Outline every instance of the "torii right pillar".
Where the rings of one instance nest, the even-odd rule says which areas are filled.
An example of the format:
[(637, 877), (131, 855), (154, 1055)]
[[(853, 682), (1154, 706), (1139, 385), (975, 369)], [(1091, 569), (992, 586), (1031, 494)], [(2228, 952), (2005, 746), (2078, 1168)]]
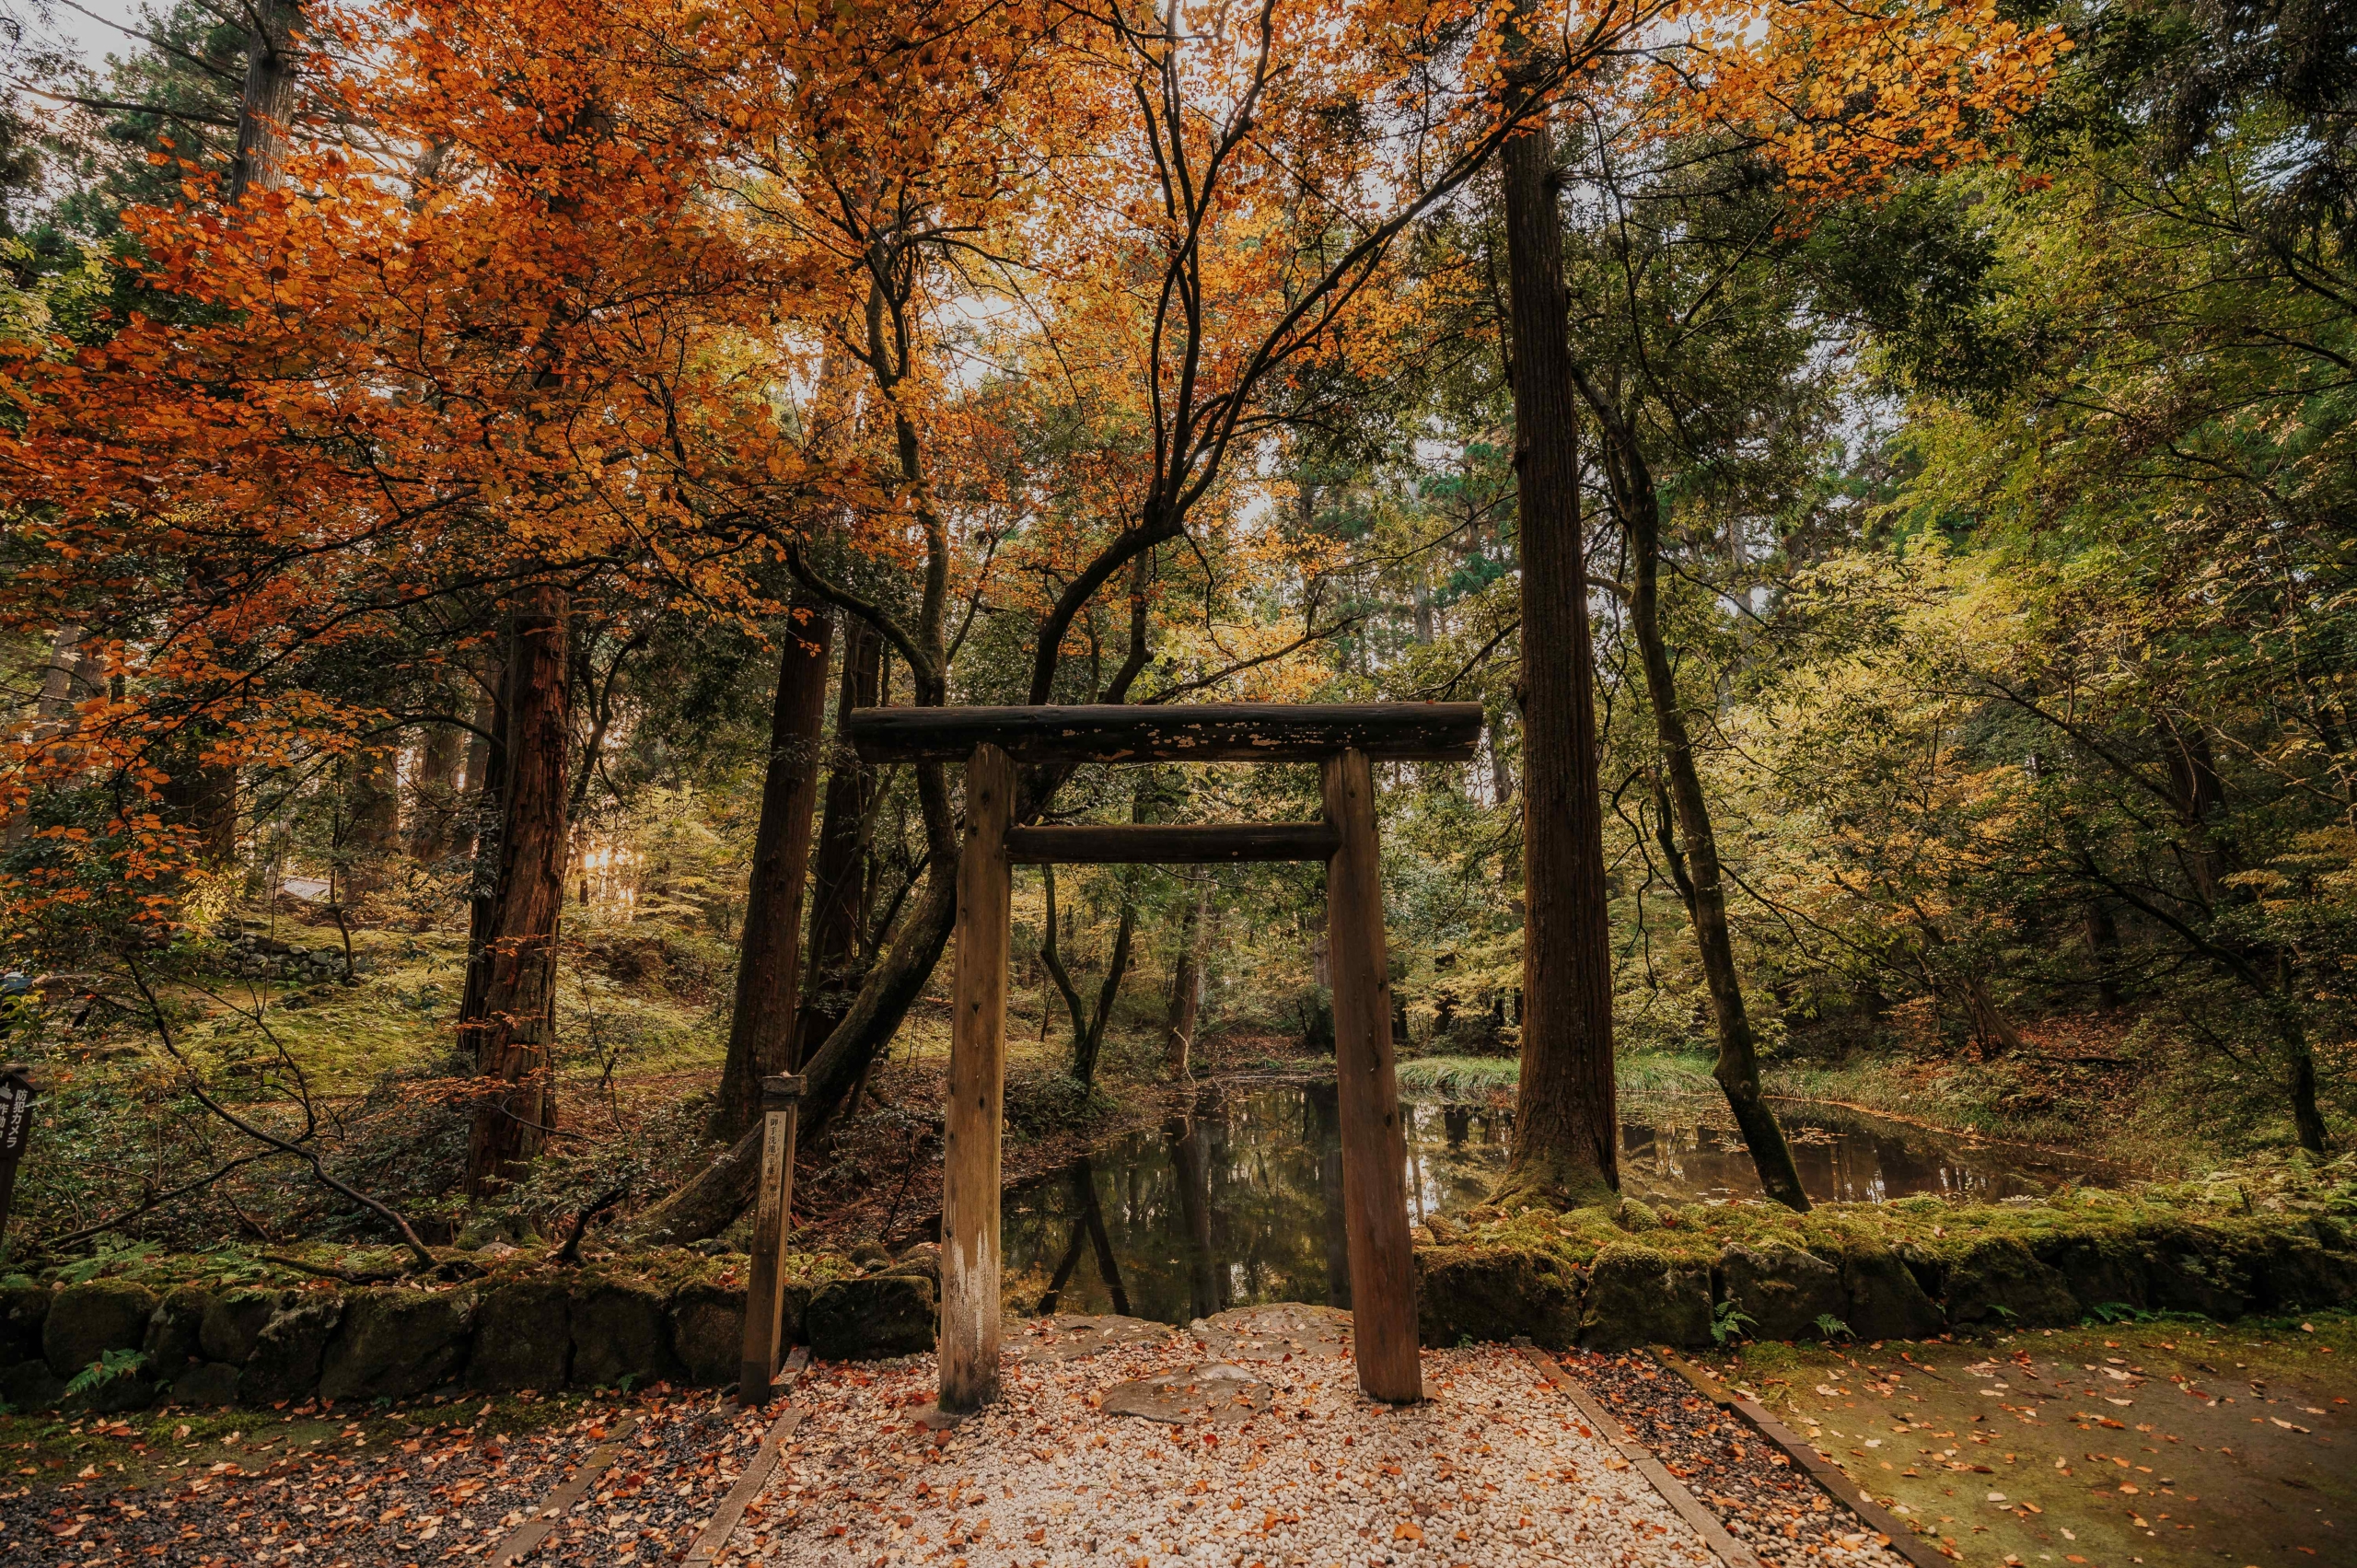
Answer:
[(1406, 1146), (1397, 1086), (1372, 768), (1366, 753), (1345, 749), (1322, 762), (1323, 804), (1341, 840), (1329, 864), (1328, 894), (1344, 1205), (1356, 1364), (1362, 1390), (1374, 1400), (1403, 1404), (1422, 1399), (1414, 1266), (1406, 1188)]

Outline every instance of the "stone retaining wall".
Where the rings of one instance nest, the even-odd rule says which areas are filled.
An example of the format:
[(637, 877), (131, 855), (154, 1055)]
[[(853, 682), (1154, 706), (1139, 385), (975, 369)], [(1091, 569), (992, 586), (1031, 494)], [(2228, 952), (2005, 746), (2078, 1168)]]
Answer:
[(1421, 1336), (1428, 1346), (1506, 1339), (1520, 1332), (1544, 1347), (1617, 1350), (1649, 1344), (1710, 1345), (1714, 1310), (1730, 1302), (1751, 1319), (1743, 1331), (1760, 1341), (1820, 1338), (1834, 1322), (1860, 1340), (1918, 1339), (1972, 1325), (2033, 1328), (2069, 1325), (2108, 1307), (2192, 1312), (2223, 1321), (2252, 1312), (2287, 1313), (2357, 1303), (2357, 1237), (2332, 1217), (2285, 1217), (2220, 1225), (2145, 1222), (2059, 1226), (2027, 1236), (1978, 1236), (1949, 1245), (1865, 1241), (1730, 1245), (1710, 1259), (1634, 1239), (1606, 1244), (1583, 1265), (1549, 1248), (1522, 1245), (1464, 1245), (1419, 1248)]
[[(575, 1272), (491, 1279), (452, 1290), (380, 1287), (291, 1290), (176, 1288), (161, 1294), (124, 1279), (0, 1291), (0, 1399), (17, 1410), (135, 1411), (155, 1404), (266, 1406), (317, 1398), (340, 1401), (405, 1399), (440, 1389), (518, 1390), (733, 1383), (739, 1372), (745, 1290), (703, 1281), (667, 1289), (621, 1272)], [(785, 1287), (788, 1333), (826, 1359), (878, 1358), (933, 1347), (938, 1278), (923, 1260), (853, 1279)], [(137, 1368), (68, 1398), (67, 1383), (111, 1352), (144, 1352)]]
[[(1544, 1347), (1706, 1346), (1718, 1307), (1731, 1302), (1751, 1319), (1745, 1333), (1762, 1341), (1817, 1338), (1835, 1322), (1860, 1340), (1916, 1339), (1974, 1325), (2032, 1328), (2068, 1325), (2107, 1307), (2187, 1311), (2219, 1319), (2357, 1304), (2357, 1235), (2336, 1218), (2283, 1216), (2221, 1224), (2156, 1221), (2065, 1223), (2025, 1234), (1968, 1234), (1950, 1243), (1883, 1243), (1864, 1234), (1729, 1245), (1710, 1256), (1656, 1232), (1609, 1242), (1580, 1260), (1561, 1248), (1524, 1243), (1419, 1247), (1421, 1337), (1433, 1347), (1527, 1336)], [(0, 1398), (15, 1408), (123, 1411), (158, 1404), (270, 1406), (313, 1398), (356, 1402), (462, 1388), (484, 1391), (733, 1382), (741, 1348), (744, 1289), (701, 1280), (668, 1287), (609, 1270), (522, 1272), (454, 1289), (153, 1290), (123, 1279), (0, 1291)], [(874, 1359), (932, 1349), (937, 1311), (937, 1264), (924, 1249), (900, 1263), (852, 1279), (785, 1287), (789, 1330), (823, 1360)], [(144, 1352), (139, 1367), (68, 1400), (66, 1383), (110, 1352)]]

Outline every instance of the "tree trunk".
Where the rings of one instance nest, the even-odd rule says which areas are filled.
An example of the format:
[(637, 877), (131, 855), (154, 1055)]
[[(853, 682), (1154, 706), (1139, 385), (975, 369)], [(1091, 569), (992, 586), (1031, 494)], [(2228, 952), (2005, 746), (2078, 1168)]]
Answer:
[(1988, 988), (1986, 977), (1976, 971), (1968, 978), (1965, 987), (1967, 1006), (1976, 1031), (1985, 1049), (1992, 1047), (2001, 1051), (2017, 1051), (2024, 1045), (2018, 1031), (1999, 1007)]
[(481, 1017), (490, 972), (488, 944), (497, 918), (510, 740), (508, 729), (512, 709), (510, 678), (515, 668), (515, 619), (511, 609), (505, 639), (506, 649), (477, 721), (492, 738), (481, 748), (480, 762), (471, 755), (469, 764), (470, 818), (472, 860), (468, 893), (470, 919), (469, 964), (459, 1013), (461, 1021)]
[(823, 600), (797, 592), (783, 633), (770, 749), (749, 891), (728, 1046), (707, 1136), (732, 1141), (756, 1123), (761, 1076), (792, 1071), (796, 992), (800, 970), (800, 925), (819, 780), (832, 615)]
[(1165, 1034), (1165, 1057), (1173, 1082), (1191, 1076), (1190, 1057), (1199, 1020), (1213, 927), (1212, 896), (1214, 880), (1207, 869), (1197, 871), (1197, 898), (1187, 907), (1182, 921)]
[(2165, 762), (2185, 839), (2184, 863), (2199, 900), (2213, 913), (2219, 901), (2229, 864), (2213, 837), (2212, 823), (2223, 805), (2223, 789), (2206, 727), (2198, 721), (2181, 723), (2167, 714), (2158, 715)]
[(2298, 1142), (2305, 1151), (2318, 1157), (2328, 1153), (2326, 1127), (2317, 1101), (2317, 1074), (2314, 1053), (2298, 1010), (2297, 976), (2290, 956), (2279, 955), (2277, 966), (2279, 982), (2273, 1008), (2279, 1036), (2284, 1042), (2291, 1068), (2288, 1088)]
[(481, 998), (460, 1022), (460, 1040), (472, 1048), (480, 1087), (469, 1144), (468, 1190), (480, 1197), (519, 1180), (543, 1144), (556, 1114), (551, 1067), (558, 926), (563, 901), (563, 875), (567, 850), (566, 774), (571, 754), (569, 668), (566, 646), (569, 601), (565, 590), (543, 584), (517, 594), (511, 618), (505, 807), (498, 845), (498, 873), (481, 963)]
[(846, 617), (835, 726), (834, 764), (829, 775), (814, 856), (808, 959), (791, 1058), (798, 1065), (826, 1040), (850, 1007), (864, 976), (862, 942), (871, 895), (867, 861), (878, 772), (861, 761), (844, 738), (851, 711), (877, 704), (882, 638), (869, 623), (855, 617)]
[(493, 663), (477, 696), (472, 719), (473, 728), (466, 735), (463, 776), (459, 784), (469, 796), (481, 796), (493, 772), (493, 753), (504, 750), (502, 725), (504, 721), (503, 696), (504, 666)]
[(368, 854), (382, 854), (398, 843), (400, 818), (399, 750), (394, 749), (363, 750), (353, 758), (352, 813), (354, 825), (353, 842)]
[(1136, 907), (1126, 892), (1120, 909), (1115, 943), (1093, 1015), (1085, 1034), (1075, 1043), (1071, 1076), (1085, 1086), (1091, 1085), (1100, 1054), (1103, 1039), (1131, 958), (1136, 922)]
[(1664, 832), (1663, 842), (1695, 936), (1718, 1036), (1718, 1051), (1713, 1069), (1769, 1198), (1804, 1214), (1811, 1207), (1782, 1128), (1762, 1096), (1755, 1040), (1735, 959), (1715, 833), (1678, 693), (1660, 619), (1658, 569), (1661, 544), (1658, 494), (1633, 430), (1614, 410), (1596, 410), (1605, 427), (1605, 462), (1618, 508), (1629, 531), (1633, 576), (1629, 625), (1638, 644), (1666, 781), (1663, 791), (1671, 806), (1683, 850)]
[[(955, 857), (931, 864), (919, 900), (841, 1024), (802, 1068), (806, 1085), (796, 1136), (806, 1148), (814, 1141), (879, 1049), (889, 1040), (935, 965), (954, 923), (956, 902)], [(714, 1236), (732, 1223), (749, 1201), (760, 1171), (761, 1132), (751, 1129), (700, 1175), (642, 1215), (630, 1228), (633, 1241), (683, 1244)], [(938, 764), (926, 764), (921, 770), (939, 773)]]
[[(1044, 903), (1043, 935), (1038, 956), (1063, 1002), (1071, 1022), (1075, 1052), (1086, 1024), (1082, 1004), (1061, 957), (1059, 944), (1055, 868), (1053, 863), (1041, 865)], [(1043, 1021), (1042, 1041), (1045, 1038), (1045, 1026)]]
[(1101, 1049), (1102, 1039), (1130, 960), (1135, 924), (1135, 906), (1125, 889), (1112, 955), (1093, 1013), (1085, 1008), (1060, 955), (1057, 938), (1054, 869), (1051, 865), (1042, 866), (1046, 906), (1045, 932), (1039, 954), (1063, 1000), (1072, 1023), (1073, 1036), (1070, 1075), (1084, 1085), (1091, 1084)]
[(2095, 970), (2098, 1009), (2105, 1014), (2116, 1012), (2122, 1003), (2118, 973), (2119, 937), (2115, 917), (2101, 898), (2089, 898), (2084, 906), (2084, 928), (2091, 960)]
[(222, 184), (224, 203), (234, 205), (250, 191), (270, 191), (281, 182), (295, 105), (295, 63), (291, 40), (299, 24), (299, 9), (291, 0), (259, 0), (244, 13), (251, 21), (247, 41), (247, 69), (238, 111), (234, 158)]
[(1525, 824), (1524, 1017), (1515, 1144), (1497, 1198), (1562, 1204), (1604, 1202), (1617, 1191), (1617, 1122), (1609, 944), (1575, 425), (1551, 139), (1542, 117), (1538, 127), (1503, 148), (1511, 319), (1520, 552), (1522, 776)]
[(429, 728), (419, 756), (418, 769), (412, 792), (412, 819), (410, 846), (412, 858), (429, 866), (443, 860), (452, 853), (459, 770), (462, 755), (462, 731), (450, 724), (438, 724)]
[[(35, 751), (45, 751), (75, 728), (75, 705), (87, 695), (76, 674), (87, 656), (81, 650), (82, 628), (72, 623), (57, 629), (36, 701), (32, 742)], [(29, 798), (9, 814), (5, 841), (11, 849), (29, 841), (32, 825), (31, 802)]]

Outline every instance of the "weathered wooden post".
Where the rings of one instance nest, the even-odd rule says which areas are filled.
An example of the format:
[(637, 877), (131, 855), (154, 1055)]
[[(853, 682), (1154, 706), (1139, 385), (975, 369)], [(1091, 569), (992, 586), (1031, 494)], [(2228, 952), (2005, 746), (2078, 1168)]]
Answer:
[(1397, 1088), (1372, 767), (1365, 752), (1347, 749), (1325, 759), (1321, 765), (1325, 813), (1341, 836), (1329, 864), (1328, 895), (1344, 1205), (1356, 1364), (1362, 1390), (1376, 1400), (1403, 1404), (1422, 1399), (1413, 1257), (1405, 1184), (1406, 1148)]
[(967, 830), (958, 870), (953, 1014), (945, 1149), (939, 1339), (939, 1410), (952, 1416), (975, 1411), (998, 1394), (1002, 1321), (1000, 1231), (1001, 1132), (1007, 961), (1010, 943), (1011, 884), (1006, 838), (1016, 785), (1013, 761), (1002, 748), (987, 742), (975, 747), (965, 772)]
[(4, 1243), (6, 1225), (10, 1214), (17, 1167), (30, 1135), (32, 1102), (38, 1093), (25, 1075), (28, 1070), (23, 1064), (12, 1063), (0, 1072), (0, 1243)]
[(798, 1110), (806, 1082), (801, 1076), (771, 1075), (761, 1078), (762, 1161), (756, 1203), (740, 1366), (740, 1400), (747, 1405), (767, 1403), (783, 1354), (783, 1277), (790, 1232), (790, 1212)]

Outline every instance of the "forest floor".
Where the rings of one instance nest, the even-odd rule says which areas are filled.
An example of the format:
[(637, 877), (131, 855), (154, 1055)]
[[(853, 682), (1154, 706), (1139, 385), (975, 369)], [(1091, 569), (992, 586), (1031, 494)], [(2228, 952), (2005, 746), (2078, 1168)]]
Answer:
[[(1139, 1323), (1121, 1334), (1073, 1334), (1075, 1319), (1011, 1322), (1002, 1401), (946, 1433), (920, 1421), (936, 1376), (931, 1356), (815, 1367), (796, 1388), (778, 1468), (755, 1483), (725, 1561), (790, 1563), (1205, 1564), (1702, 1568), (1703, 1543), (1523, 1354), (1495, 1347), (1425, 1353), (1430, 1403), (1393, 1411), (1359, 1396), (1334, 1323), (1280, 1339), (1268, 1310), (1224, 1314), (1195, 1336)], [(2169, 1322), (1875, 1348), (1764, 1345), (1698, 1359), (1714, 1376), (1762, 1400), (1875, 1498), (1929, 1532), (1965, 1568), (2267, 1568), (2352, 1562), (2357, 1319), (2342, 1314), (2289, 1325)], [(743, 1411), (724, 1397), (656, 1389), (634, 1399), (466, 1398), (356, 1411), (151, 1411), (118, 1418), (0, 1417), (0, 1554), (29, 1562), (404, 1567), (489, 1557), (567, 1480), (587, 1472), (592, 1481), (528, 1564), (678, 1562), (749, 1467), (778, 1411)], [(1561, 1365), (1771, 1568), (1898, 1568), (1871, 1528), (1652, 1357), (1573, 1355)]]

